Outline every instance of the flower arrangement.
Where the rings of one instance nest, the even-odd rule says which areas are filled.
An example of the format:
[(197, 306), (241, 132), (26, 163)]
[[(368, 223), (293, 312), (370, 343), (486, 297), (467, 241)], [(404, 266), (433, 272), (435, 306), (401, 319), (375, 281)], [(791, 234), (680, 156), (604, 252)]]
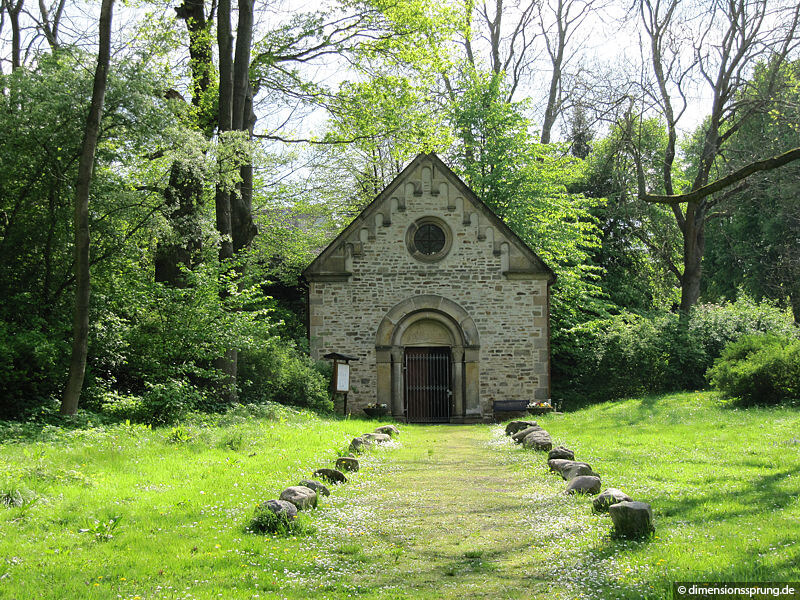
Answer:
[(371, 417), (377, 417), (385, 415), (389, 412), (387, 404), (383, 403), (369, 403), (363, 409), (366, 414)]
[(531, 402), (528, 406), (528, 411), (532, 414), (540, 415), (543, 414), (548, 413), (554, 410), (554, 409), (549, 399), (545, 401), (537, 401)]

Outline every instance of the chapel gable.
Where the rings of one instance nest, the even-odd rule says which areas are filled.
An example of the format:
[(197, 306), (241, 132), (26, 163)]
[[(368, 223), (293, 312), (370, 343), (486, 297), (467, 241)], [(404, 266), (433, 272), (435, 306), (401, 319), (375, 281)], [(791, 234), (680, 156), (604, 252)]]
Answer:
[(365, 259), (370, 245), (375, 243), (380, 233), (402, 223), (405, 227), (402, 239), (409, 254), (420, 263), (433, 262), (449, 254), (454, 239), (463, 239), (471, 243), (483, 243), (497, 259), (498, 267), (504, 276), (511, 279), (554, 279), (553, 273), (529, 247), (434, 154), (419, 154), (353, 221), (320, 255), (304, 272), (306, 278), (317, 280), (347, 280), (351, 277), (354, 263)]

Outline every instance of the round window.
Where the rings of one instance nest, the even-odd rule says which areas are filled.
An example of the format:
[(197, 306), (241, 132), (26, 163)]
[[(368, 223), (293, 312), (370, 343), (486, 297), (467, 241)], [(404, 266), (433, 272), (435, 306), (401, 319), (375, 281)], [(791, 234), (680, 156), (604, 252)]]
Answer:
[(409, 251), (415, 259), (425, 262), (435, 262), (445, 257), (451, 248), (452, 236), (449, 228), (443, 220), (432, 216), (421, 218), (411, 225), (407, 231), (406, 238), (406, 243)]
[(418, 252), (427, 256), (438, 254), (445, 247), (446, 238), (442, 229), (433, 223), (425, 223), (420, 226), (414, 235), (414, 244)]

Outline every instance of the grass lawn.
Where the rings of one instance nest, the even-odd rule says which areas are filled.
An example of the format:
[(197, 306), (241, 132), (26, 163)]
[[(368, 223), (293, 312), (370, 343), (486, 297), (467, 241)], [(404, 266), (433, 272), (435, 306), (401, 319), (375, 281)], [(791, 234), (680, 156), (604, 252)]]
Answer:
[[(320, 466), (328, 466), (353, 436), (373, 428), (375, 422), (330, 420), (285, 411), (270, 415), (234, 414), (212, 423), (151, 430), (131, 425), (79, 430), (43, 429), (35, 438), (10, 436), (0, 446), (0, 493), (36, 500), (21, 507), (0, 507), (0, 598), (123, 598), (469, 598), (670, 598), (672, 580), (800, 580), (800, 413), (791, 409), (732, 409), (717, 407), (713, 393), (690, 393), (610, 403), (538, 419), (558, 443), (569, 445), (601, 474), (604, 483), (654, 505), (656, 536), (642, 544), (611, 540), (609, 517), (591, 514), (589, 499), (563, 496), (564, 481), (547, 471), (545, 455), (513, 445), (497, 426), (403, 426), (399, 444), (364, 455), (361, 470), (304, 519), (318, 530), (313, 535), (288, 538), (252, 535), (243, 531), (256, 503), (273, 497)], [(115, 528), (106, 523), (122, 516)]]
[[(260, 415), (241, 410), (210, 423), (197, 423), (157, 429), (124, 425), (78, 430), (45, 427), (34, 441), (13, 438), (0, 445), (0, 498), (32, 500), (19, 507), (0, 507), (0, 598), (24, 600), (36, 598), (70, 599), (85, 598), (252, 598), (264, 564), (279, 565), (281, 569), (304, 568), (307, 557), (291, 549), (293, 540), (276, 542), (243, 532), (258, 502), (277, 497), (285, 486), (294, 485), (321, 466), (330, 467), (340, 451), (371, 422), (328, 420), (287, 410), (272, 410)], [(116, 526), (108, 523), (121, 516)]]
[(652, 503), (657, 530), (653, 541), (623, 549), (611, 540), (600, 541), (585, 553), (586, 570), (599, 569), (606, 581), (612, 578), (613, 564), (625, 564), (621, 581), (643, 580), (654, 583), (684, 580), (717, 581), (800, 581), (800, 412), (795, 408), (725, 408), (718, 405), (716, 393), (685, 393), (602, 404), (569, 414), (543, 417), (539, 423), (551, 432), (555, 441), (567, 443), (581, 460), (589, 462), (602, 476), (604, 485), (621, 488), (634, 498)]

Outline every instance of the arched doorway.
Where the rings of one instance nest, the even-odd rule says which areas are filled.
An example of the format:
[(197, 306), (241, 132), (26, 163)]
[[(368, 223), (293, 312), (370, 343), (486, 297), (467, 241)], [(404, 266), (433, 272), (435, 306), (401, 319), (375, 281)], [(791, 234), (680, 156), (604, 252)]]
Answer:
[(400, 344), (403, 348), (404, 408), (406, 420), (410, 423), (448, 423), (455, 411), (454, 387), (452, 361), (452, 348), (461, 341), (454, 339), (451, 330), (437, 319), (425, 313), (421, 313), (418, 318), (410, 319), (411, 324), (405, 328), (400, 337)]
[(426, 295), (411, 298), (398, 304), (387, 313), (379, 326), (376, 339), (378, 402), (391, 406), (393, 417), (411, 422), (459, 422), (480, 417), (478, 397), (478, 360), (479, 354), (478, 333), (473, 321), (462, 307), (441, 296)]

